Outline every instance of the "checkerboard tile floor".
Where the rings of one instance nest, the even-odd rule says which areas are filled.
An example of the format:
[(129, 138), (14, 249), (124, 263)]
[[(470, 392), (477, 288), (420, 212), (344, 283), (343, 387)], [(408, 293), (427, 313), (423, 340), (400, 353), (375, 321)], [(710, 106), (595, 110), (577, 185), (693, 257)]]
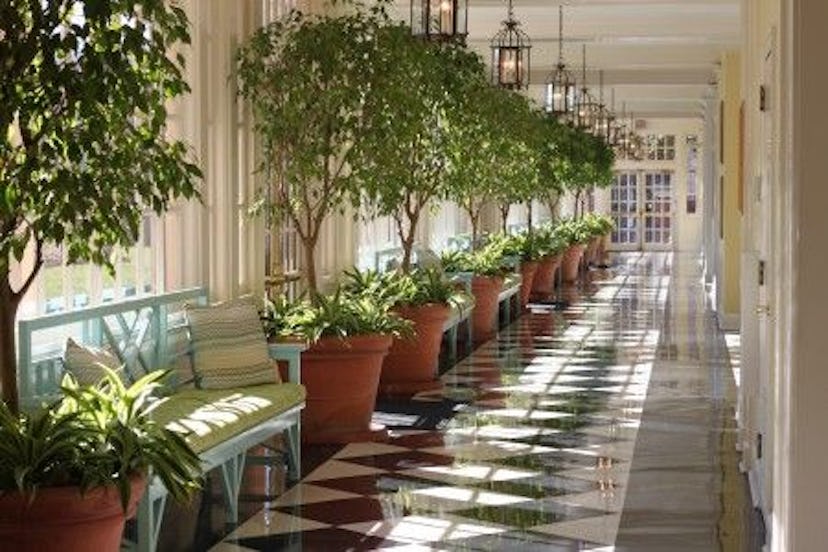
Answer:
[(307, 450), (307, 456), (321, 460), (307, 463), (303, 481), (288, 489), (212, 549), (218, 552), (257, 550), (478, 550), (609, 551), (615, 543), (640, 421), (666, 297), (664, 276), (646, 274), (633, 261), (612, 272), (601, 272), (585, 288), (568, 290), (569, 307), (559, 312), (545, 305), (532, 305), (531, 311), (443, 375), (443, 389), (421, 394), (403, 403), (381, 403), (375, 418), (393, 427), (388, 443), (356, 443), (323, 452)]

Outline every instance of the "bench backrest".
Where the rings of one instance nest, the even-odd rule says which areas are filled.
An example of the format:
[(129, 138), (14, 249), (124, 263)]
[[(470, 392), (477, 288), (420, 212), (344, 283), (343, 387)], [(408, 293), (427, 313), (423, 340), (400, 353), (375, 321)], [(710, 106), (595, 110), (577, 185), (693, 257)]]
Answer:
[[(208, 295), (205, 288), (194, 288), (186, 290), (121, 301), (60, 313), (26, 319), (18, 321), (18, 378), (20, 395), (23, 405), (35, 405), (57, 394), (63, 373), (62, 354), (66, 338), (71, 337), (81, 344), (110, 348), (126, 366), (130, 374), (143, 374), (158, 368), (172, 367), (178, 355), (189, 354), (189, 347), (173, 347), (173, 342), (179, 343), (186, 331), (183, 309), (183, 304), (206, 304)], [(177, 386), (176, 371), (168, 385)]]

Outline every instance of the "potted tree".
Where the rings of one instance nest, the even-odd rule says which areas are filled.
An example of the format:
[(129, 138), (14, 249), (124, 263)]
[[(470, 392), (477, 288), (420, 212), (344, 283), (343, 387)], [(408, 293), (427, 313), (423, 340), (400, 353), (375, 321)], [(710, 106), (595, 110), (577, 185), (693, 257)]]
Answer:
[[(168, 100), (189, 90), (182, 74), (182, 58), (169, 56), (177, 44), (188, 42), (188, 22), (181, 8), (154, 0), (114, 0), (106, 3), (57, 0), (48, 2), (15, 3), (4, 9), (0, 31), (0, 61), (3, 65), (3, 85), (0, 89), (0, 236), (0, 378), (4, 403), (15, 414), (19, 405), (14, 322), (21, 302), (43, 265), (44, 245), (61, 244), (68, 252), (70, 262), (91, 261), (114, 270), (110, 258), (113, 248), (134, 246), (146, 211), (162, 214), (177, 198), (195, 198), (199, 169), (188, 161), (185, 144), (164, 137)], [(11, 277), (17, 263), (30, 267), (17, 285), (12, 285)], [(78, 14), (67, 25), (67, 14)]]
[(357, 6), (345, 13), (306, 14), (295, 10), (255, 32), (236, 54), (240, 94), (252, 104), (255, 129), (262, 141), (263, 167), (270, 183), (262, 193), (256, 209), (271, 214), (273, 222), (290, 221), (301, 242), (308, 299), (291, 306), (284, 317), (285, 327), (274, 324), (274, 334), (305, 336), (313, 345), (302, 354), (302, 382), (308, 390), (308, 406), (303, 412), (304, 427), (303, 438), (319, 442), (336, 442), (383, 437), (384, 431), (373, 431), (370, 423), (381, 363), (391, 344), (391, 333), (403, 322), (388, 313), (386, 306), (338, 292), (328, 296), (321, 294), (316, 268), (315, 251), (326, 219), (360, 203), (359, 170), (363, 142), (382, 129), (371, 128), (378, 118), (369, 116), (368, 99), (381, 85), (384, 46), (388, 43), (387, 19), (381, 9)]
[(444, 324), (450, 315), (450, 300), (454, 293), (452, 285), (435, 274), (424, 272), (411, 272), (413, 252), (421, 221), (432, 201), (446, 196), (446, 174), (452, 162), (447, 147), (453, 128), (445, 123), (450, 113), (468, 108), (465, 88), (485, 81), (483, 61), (457, 42), (433, 43), (414, 38), (408, 26), (387, 24), (379, 29), (379, 49), (377, 78), (369, 94), (364, 95), (363, 113), (373, 131), (357, 144), (353, 173), (369, 216), (391, 216), (402, 248), (401, 275), (384, 278), (383, 284), (405, 292), (395, 299), (395, 312), (414, 323), (414, 336), (407, 339), (396, 339), (384, 363), (381, 387), (382, 394), (407, 394), (434, 387)]
[(5, 547), (23, 552), (81, 552), (91, 550), (114, 552), (120, 549), (125, 520), (133, 516), (144, 492), (148, 474), (159, 477), (173, 498), (183, 500), (200, 485), (200, 461), (181, 435), (153, 422), (151, 397), (165, 373), (158, 371), (145, 376), (127, 388), (113, 371), (100, 367), (106, 373), (101, 383), (94, 387), (79, 387), (68, 374), (62, 383), (63, 398), (49, 408), (33, 414), (15, 414), (6, 403), (0, 403), (0, 537)]
[(388, 300), (365, 293), (353, 294), (342, 288), (330, 295), (318, 295), (314, 302), (307, 300), (289, 302), (283, 299), (267, 303), (263, 317), (266, 332), (269, 338), (302, 339), (310, 344), (309, 349), (302, 353), (302, 368), (301, 381), (307, 390), (306, 406), (302, 413), (302, 441), (314, 443), (344, 443), (369, 440), (384, 440), (388, 433), (383, 426), (372, 424), (372, 418), (383, 360), (388, 353), (393, 338), (411, 334), (411, 324), (391, 312)]

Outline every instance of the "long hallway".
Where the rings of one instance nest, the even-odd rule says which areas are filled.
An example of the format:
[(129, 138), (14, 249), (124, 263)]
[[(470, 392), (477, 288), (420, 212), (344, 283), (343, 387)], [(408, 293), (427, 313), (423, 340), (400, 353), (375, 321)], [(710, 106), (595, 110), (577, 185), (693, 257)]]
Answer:
[(727, 551), (755, 550), (756, 543), (748, 542), (749, 511), (745, 480), (738, 471), (734, 432), (735, 386), (727, 349), (707, 303), (696, 258), (673, 253), (631, 253), (617, 256), (613, 270), (591, 272), (589, 285), (565, 292), (568, 307), (561, 312), (540, 304), (445, 374), (443, 391), (418, 395), (413, 401), (380, 403), (375, 419), (393, 428), (391, 441), (306, 450), (303, 479), (244, 523), (213, 550), (480, 550), (607, 551), (614, 550)]

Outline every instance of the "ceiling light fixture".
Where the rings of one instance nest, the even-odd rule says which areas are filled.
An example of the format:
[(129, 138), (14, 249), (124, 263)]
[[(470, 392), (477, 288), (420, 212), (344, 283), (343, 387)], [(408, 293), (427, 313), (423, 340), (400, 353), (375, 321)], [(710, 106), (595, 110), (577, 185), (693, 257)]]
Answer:
[(416, 36), (435, 41), (449, 41), (456, 40), (464, 43), (468, 30), (468, 0), (411, 0), (410, 4), (412, 33)]
[(490, 45), (492, 53), (491, 74), (492, 83), (503, 88), (515, 90), (528, 88), (529, 82), (531, 41), (528, 35), (520, 28), (520, 24), (514, 17), (512, 0), (508, 0), (507, 20), (503, 21), (501, 30), (491, 39)]
[(561, 120), (573, 121), (576, 107), (577, 83), (565, 66), (563, 52), (564, 43), (563, 36), (563, 6), (559, 4), (559, 11), (558, 60), (555, 71), (549, 76), (546, 82), (546, 92), (545, 105), (546, 111)]

